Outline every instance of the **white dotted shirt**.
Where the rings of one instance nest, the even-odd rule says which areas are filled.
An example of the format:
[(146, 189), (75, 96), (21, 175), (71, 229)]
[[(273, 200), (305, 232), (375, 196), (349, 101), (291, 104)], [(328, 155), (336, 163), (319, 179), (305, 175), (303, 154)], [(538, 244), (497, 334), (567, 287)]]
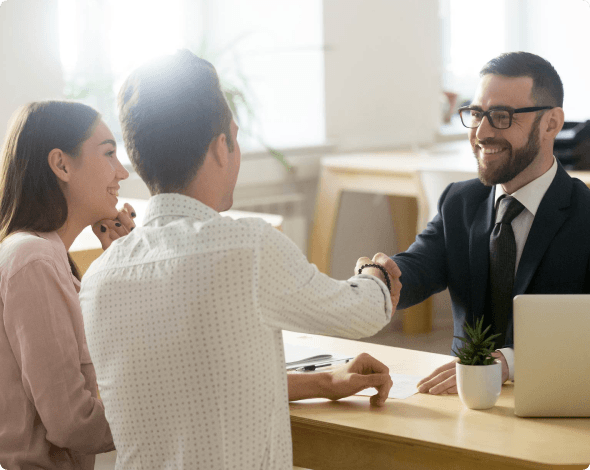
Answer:
[(89, 349), (97, 372), (99, 388), (118, 453), (116, 469), (272, 469), (293, 469), (287, 385), (281, 329), (354, 338), (372, 335), (389, 321), (392, 305), (386, 286), (375, 277), (363, 275), (339, 282), (320, 273), (288, 238), (260, 219), (230, 220), (195, 199), (175, 194), (161, 194), (150, 199), (144, 225), (117, 241), (95, 262), (84, 276), (80, 295)]

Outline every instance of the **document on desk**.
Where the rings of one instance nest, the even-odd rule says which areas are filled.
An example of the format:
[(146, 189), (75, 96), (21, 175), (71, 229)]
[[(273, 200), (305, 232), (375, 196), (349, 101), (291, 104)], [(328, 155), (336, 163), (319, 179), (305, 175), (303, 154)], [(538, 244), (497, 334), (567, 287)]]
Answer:
[[(423, 378), (419, 376), (390, 373), (393, 383), (392, 387), (389, 392), (388, 397), (391, 398), (403, 399), (408, 398), (418, 392), (417, 387), (417, 383)], [(371, 396), (377, 393), (376, 388), (370, 388), (357, 393), (356, 395), (367, 396)]]

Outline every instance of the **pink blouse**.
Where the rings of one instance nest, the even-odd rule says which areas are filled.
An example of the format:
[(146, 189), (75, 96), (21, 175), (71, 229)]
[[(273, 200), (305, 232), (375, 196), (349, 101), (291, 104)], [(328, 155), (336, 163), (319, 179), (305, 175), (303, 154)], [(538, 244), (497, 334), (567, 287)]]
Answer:
[(69, 469), (92, 470), (94, 466), (94, 454), (113, 450), (114, 446), (102, 403), (97, 397), (96, 373), (88, 352), (78, 294), (80, 283), (71, 273), (65, 248), (57, 233), (33, 233), (21, 232), (9, 236), (0, 245), (0, 466), (8, 470), (36, 468), (65, 470)]

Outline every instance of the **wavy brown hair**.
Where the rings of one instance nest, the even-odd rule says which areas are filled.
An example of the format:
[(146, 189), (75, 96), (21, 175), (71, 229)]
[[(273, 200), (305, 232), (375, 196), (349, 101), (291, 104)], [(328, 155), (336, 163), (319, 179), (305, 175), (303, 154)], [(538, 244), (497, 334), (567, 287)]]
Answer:
[[(51, 232), (60, 228), (66, 223), (68, 212), (67, 203), (57, 179), (48, 162), (49, 151), (57, 148), (74, 157), (78, 156), (82, 143), (90, 137), (101, 117), (96, 110), (83, 104), (67, 101), (42, 101), (30, 103), (21, 107), (14, 115), (1, 152), (0, 185), (0, 242), (15, 231)], [(74, 275), (80, 279), (77, 267), (68, 253), (68, 258)]]

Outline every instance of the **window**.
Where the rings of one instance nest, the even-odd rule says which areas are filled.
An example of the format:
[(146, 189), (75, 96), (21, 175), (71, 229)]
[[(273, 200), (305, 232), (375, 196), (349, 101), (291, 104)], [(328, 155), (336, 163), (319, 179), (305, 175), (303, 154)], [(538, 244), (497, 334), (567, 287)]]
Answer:
[(590, 118), (590, 94), (587, 90), (587, 78), (590, 74), (590, 62), (585, 59), (587, 46), (590, 42), (590, 1), (583, 0), (441, 0), (443, 77), (443, 90), (458, 94), (457, 107), (463, 102), (472, 100), (479, 78), (479, 70), (487, 61), (503, 52), (522, 50), (537, 54), (546, 59), (555, 67), (563, 82), (565, 93), (564, 108), (566, 121), (584, 121)]
[(117, 139), (121, 140), (115, 101), (116, 93), (129, 72), (151, 58), (184, 47), (209, 60), (216, 66), (223, 86), (229, 89), (237, 88), (244, 93), (253, 113), (239, 112), (242, 152), (262, 150), (264, 143), (279, 149), (320, 145), (325, 143), (325, 130), (322, 13), (322, 1), (314, 0), (287, 4), (268, 0), (252, 0), (246, 3), (235, 0), (167, 0), (164, 4), (155, 0), (106, 0), (91, 2), (79, 2), (75, 0), (60, 0), (61, 55), (67, 86), (67, 96), (83, 101), (99, 110)]

